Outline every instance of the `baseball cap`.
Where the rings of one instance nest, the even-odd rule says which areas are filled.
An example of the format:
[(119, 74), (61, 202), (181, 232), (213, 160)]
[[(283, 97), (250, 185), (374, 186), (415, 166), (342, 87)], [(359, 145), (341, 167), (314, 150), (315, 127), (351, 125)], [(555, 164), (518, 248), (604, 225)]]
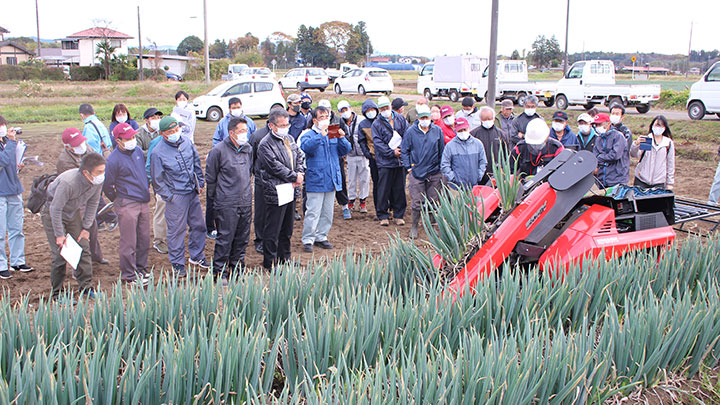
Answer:
[(430, 108), (426, 105), (417, 105), (416, 107), (416, 111), (418, 115), (418, 117), (430, 117), (431, 113)]
[(178, 126), (178, 122), (174, 117), (170, 116), (165, 116), (167, 117), (162, 118), (159, 124), (159, 130), (162, 131), (166, 131), (174, 128)]
[(349, 102), (345, 100), (341, 100), (337, 105), (337, 109), (338, 111), (342, 111), (345, 108), (350, 108), (350, 104)]
[(471, 107), (474, 105), (474, 101), (473, 98), (469, 97), (465, 97), (462, 101), (462, 106), (465, 107)]
[(329, 110), (331, 110), (331, 104), (329, 100), (325, 99), (318, 101), (318, 106), (324, 107), (328, 109)]
[(502, 101), (501, 106), (503, 108), (513, 108), (514, 105), (512, 100), (508, 99), (506, 99)]
[(64, 130), (62, 134), (62, 143), (71, 147), (77, 147), (87, 140), (78, 129), (71, 127)]
[(445, 118), (446, 117), (454, 114), (454, 111), (452, 107), (448, 105), (445, 105), (441, 107), (441, 118)]
[(300, 95), (293, 93), (294, 94), (290, 94), (287, 98), (287, 103), (293, 103), (301, 101)]
[(461, 117), (455, 120), (455, 130), (458, 131), (466, 129), (469, 129), (470, 126), (468, 122), (464, 117)]
[(397, 98), (395, 98), (392, 102), (391, 108), (394, 110), (396, 110), (402, 107), (403, 106), (408, 106), (408, 103), (401, 98), (399, 97)]
[(136, 135), (137, 131), (133, 129), (131, 125), (127, 123), (120, 123), (114, 127), (112, 132), (113, 136), (117, 139), (132, 139)]
[(586, 113), (583, 113), (579, 115), (577, 119), (578, 122), (583, 121), (589, 123), (587, 124), (593, 123), (593, 119), (590, 115)]
[(378, 108), (382, 108), (390, 105), (390, 101), (388, 97), (384, 96), (382, 96), (378, 98), (378, 103), (377, 101)]
[(156, 115), (163, 115), (163, 113), (159, 110), (157, 108), (151, 107), (146, 110), (143, 115), (144, 119), (148, 119), (153, 116)]
[(553, 120), (557, 120), (568, 121), (568, 114), (563, 111), (557, 111), (553, 114), (552, 119)]
[(312, 102), (312, 97), (306, 92), (304, 92), (300, 94), (300, 99), (301, 101), (306, 99)]
[(609, 116), (608, 114), (604, 113), (598, 113), (594, 118), (594, 123), (599, 123), (608, 122), (610, 121)]

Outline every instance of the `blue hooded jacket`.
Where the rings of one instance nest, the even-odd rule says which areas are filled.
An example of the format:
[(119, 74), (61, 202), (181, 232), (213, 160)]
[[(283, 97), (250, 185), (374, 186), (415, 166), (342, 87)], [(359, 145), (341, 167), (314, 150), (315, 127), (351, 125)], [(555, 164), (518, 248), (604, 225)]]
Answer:
[(442, 173), (448, 180), (451, 186), (462, 187), (472, 187), (479, 184), (485, 174), (488, 162), (483, 143), (475, 137), (471, 136), (464, 141), (457, 137), (453, 138), (445, 147), (442, 157), (441, 166)]
[(440, 166), (441, 160), (445, 146), (442, 130), (436, 125), (429, 125), (427, 133), (424, 133), (416, 121), (406, 132), (403, 138), (401, 146), (402, 152), (402, 162), (406, 170), (412, 170), (411, 175), (419, 180), (423, 180), (429, 176), (440, 172)]
[(594, 146), (594, 153), (598, 161), (598, 173), (597, 178), (603, 187), (608, 187), (620, 184), (627, 184), (629, 177), (629, 153), (627, 150), (627, 143), (623, 134), (615, 129), (611, 128), (604, 134), (599, 135)]
[(550, 137), (554, 139), (558, 140), (562, 143), (564, 147), (568, 148), (569, 147), (579, 147), (580, 145), (576, 134), (570, 129), (569, 125), (566, 125), (564, 134), (562, 139), (558, 139), (556, 131), (552, 128), (550, 130)]
[(341, 168), (339, 164), (339, 157), (346, 155), (351, 150), (351, 146), (345, 137), (330, 139), (326, 136), (318, 132), (313, 128), (304, 133), (301, 148), (305, 155), (305, 162), (306, 166), (305, 177), (305, 187), (307, 192), (330, 192), (342, 190), (342, 175)]
[(204, 187), (204, 177), (198, 152), (189, 139), (181, 135), (180, 140), (173, 144), (164, 139), (158, 142), (150, 155), (151, 174), (154, 190), (165, 201), (170, 201), (175, 194), (185, 195), (200, 191), (196, 187)]
[(9, 140), (7, 137), (3, 138), (5, 144), (0, 143), (0, 196), (4, 197), (22, 194), (24, 190), (17, 173), (16, 151), (17, 145), (17, 141)]
[(404, 119), (397, 119), (399, 115), (392, 111), (392, 117), (396, 118), (394, 121), (395, 129), (391, 126), (389, 120), (379, 114), (372, 124), (372, 134), (375, 153), (375, 157), (378, 168), (395, 168), (402, 167), (401, 158), (395, 157), (394, 152), (388, 145), (393, 136), (395, 130), (402, 138), (407, 130), (407, 121)]

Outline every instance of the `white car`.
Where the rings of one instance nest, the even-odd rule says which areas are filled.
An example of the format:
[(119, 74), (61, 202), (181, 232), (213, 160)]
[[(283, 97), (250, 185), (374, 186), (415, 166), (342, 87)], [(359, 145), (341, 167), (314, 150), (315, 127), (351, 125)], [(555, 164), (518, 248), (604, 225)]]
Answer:
[(299, 91), (303, 91), (309, 89), (319, 89), (322, 93), (329, 84), (329, 78), (324, 69), (303, 67), (292, 69), (286, 73), (283, 77), (278, 80), (283, 89), (296, 89)]
[(240, 77), (246, 78), (244, 77), (256, 78), (270, 78), (275, 79), (275, 75), (269, 68), (263, 67), (250, 67), (241, 71)]
[(700, 120), (707, 114), (717, 114), (720, 118), (720, 62), (717, 62), (711, 66), (702, 78), (691, 86), (689, 97), (687, 103), (687, 111), (690, 118), (694, 120)]
[(218, 121), (229, 112), (228, 101), (233, 97), (239, 98), (242, 102), (244, 114), (253, 116), (268, 115), (271, 108), (278, 106), (285, 108), (286, 104), (281, 90), (277, 82), (271, 79), (247, 78), (221, 84), (205, 95), (193, 99), (193, 107), (197, 118), (206, 119), (210, 121)]
[(335, 80), (333, 88), (336, 94), (341, 94), (344, 92), (357, 93), (362, 95), (375, 92), (380, 93), (391, 94), (394, 89), (393, 81), (387, 70), (378, 68), (359, 68), (351, 70)]

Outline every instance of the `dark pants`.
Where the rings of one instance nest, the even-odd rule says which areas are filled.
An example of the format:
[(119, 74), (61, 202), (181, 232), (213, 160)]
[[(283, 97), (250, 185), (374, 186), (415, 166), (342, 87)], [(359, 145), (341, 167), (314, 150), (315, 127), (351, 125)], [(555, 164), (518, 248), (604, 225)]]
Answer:
[(411, 174), (409, 175), (408, 186), (411, 199), (411, 208), (416, 211), (420, 211), (426, 198), (431, 201), (437, 201), (438, 194), (442, 186), (442, 174), (439, 172), (427, 176), (426, 178), (421, 180), (416, 178)]
[(349, 203), (346, 177), (345, 158), (340, 156), (339, 161), (339, 166), (341, 171), (342, 181), (342, 188), (340, 191), (336, 191), (335, 195), (337, 203), (342, 206), (343, 206)]
[(632, 185), (646, 189), (654, 188), (665, 189), (665, 184), (657, 184), (651, 185), (642, 181), (642, 180), (636, 177), (634, 179), (634, 184)]
[(206, 193), (206, 206), (205, 221), (207, 232), (211, 232), (217, 229), (217, 225), (216, 216), (214, 208), (214, 200)]
[[(97, 217), (97, 224), (110, 223), (117, 221), (117, 215), (112, 208), (102, 215)], [(105, 201), (101, 194), (97, 210), (99, 211), (107, 205), (107, 201)]]
[(96, 219), (92, 226), (89, 230), (90, 237), (89, 238), (89, 242), (91, 258), (93, 262), (101, 262), (104, 258), (104, 257), (99, 241), (98, 236), (99, 238), (98, 223)]
[[(83, 249), (77, 269), (73, 272), (81, 290), (83, 291), (93, 287), (91, 285), (93, 272), (92, 269), (92, 263), (89, 251), (89, 242), (85, 239), (79, 239), (79, 235), (82, 230), (82, 210), (78, 210), (74, 217), (70, 219), (63, 218), (63, 223), (66, 234), (70, 234)], [(60, 292), (65, 280), (66, 261), (60, 254), (60, 249), (56, 242), (56, 238), (49, 212), (48, 203), (42, 213), (42, 223), (50, 246), (51, 254), (51, 267), (50, 276), (53, 298), (57, 298)]]
[(118, 251), (120, 262), (121, 278), (126, 281), (132, 281), (136, 279), (138, 273), (143, 274), (147, 273), (148, 257), (150, 246), (150, 229), (151, 217), (148, 203), (142, 203), (120, 198), (116, 198), (114, 207), (118, 216), (118, 226), (120, 234)]
[(202, 207), (197, 193), (193, 192), (189, 194), (175, 194), (166, 204), (165, 216), (167, 225), (167, 240), (169, 261), (173, 265), (184, 265), (185, 261), (185, 237), (189, 227), (188, 244), (188, 248), (191, 259), (200, 261), (205, 258), (204, 251), (206, 240), (206, 228), (203, 219)]
[(372, 190), (373, 202), (376, 207), (378, 206), (378, 190), (379, 176), (376, 161), (374, 158), (370, 158), (369, 163), (370, 173), (372, 181)]
[(264, 269), (271, 269), (273, 265), (290, 260), (290, 241), (293, 233), (294, 217), (293, 207), (296, 205), (294, 200), (289, 203), (279, 207), (266, 201), (265, 214), (265, 221), (263, 233), (263, 248), (264, 252), (263, 265)]
[(227, 274), (235, 269), (240, 265), (244, 267), (245, 263), (246, 248), (249, 241), (250, 227), (252, 215), (252, 209), (249, 205), (248, 207), (235, 207), (217, 208), (215, 212), (217, 220), (217, 236), (215, 241), (214, 254), (214, 274), (219, 275), (222, 273)]
[(256, 248), (262, 246), (265, 215), (265, 202), (263, 188), (259, 181), (256, 181), (254, 189), (254, 231), (255, 235), (254, 244)]
[(378, 168), (378, 175), (379, 175), (376, 208), (376, 212), (379, 219), (389, 219), (389, 209), (392, 208), (394, 218), (403, 218), (407, 205), (405, 190), (405, 181), (406, 173), (403, 167), (395, 168)]

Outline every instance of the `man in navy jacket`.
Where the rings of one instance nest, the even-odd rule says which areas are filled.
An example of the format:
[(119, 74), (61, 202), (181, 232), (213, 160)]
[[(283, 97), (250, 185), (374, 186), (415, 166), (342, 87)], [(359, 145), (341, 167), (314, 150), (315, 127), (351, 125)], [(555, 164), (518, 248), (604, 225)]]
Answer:
[(407, 206), (405, 191), (405, 170), (400, 159), (401, 155), (400, 143), (392, 140), (398, 137), (402, 138), (407, 128), (407, 120), (399, 118), (397, 114), (391, 110), (390, 100), (383, 96), (378, 99), (379, 116), (372, 124), (372, 133), (376, 162), (378, 169), (378, 188), (376, 204), (376, 212), (381, 226), (388, 226), (390, 214), (388, 210), (392, 209), (396, 225), (404, 225), (403, 217)]

